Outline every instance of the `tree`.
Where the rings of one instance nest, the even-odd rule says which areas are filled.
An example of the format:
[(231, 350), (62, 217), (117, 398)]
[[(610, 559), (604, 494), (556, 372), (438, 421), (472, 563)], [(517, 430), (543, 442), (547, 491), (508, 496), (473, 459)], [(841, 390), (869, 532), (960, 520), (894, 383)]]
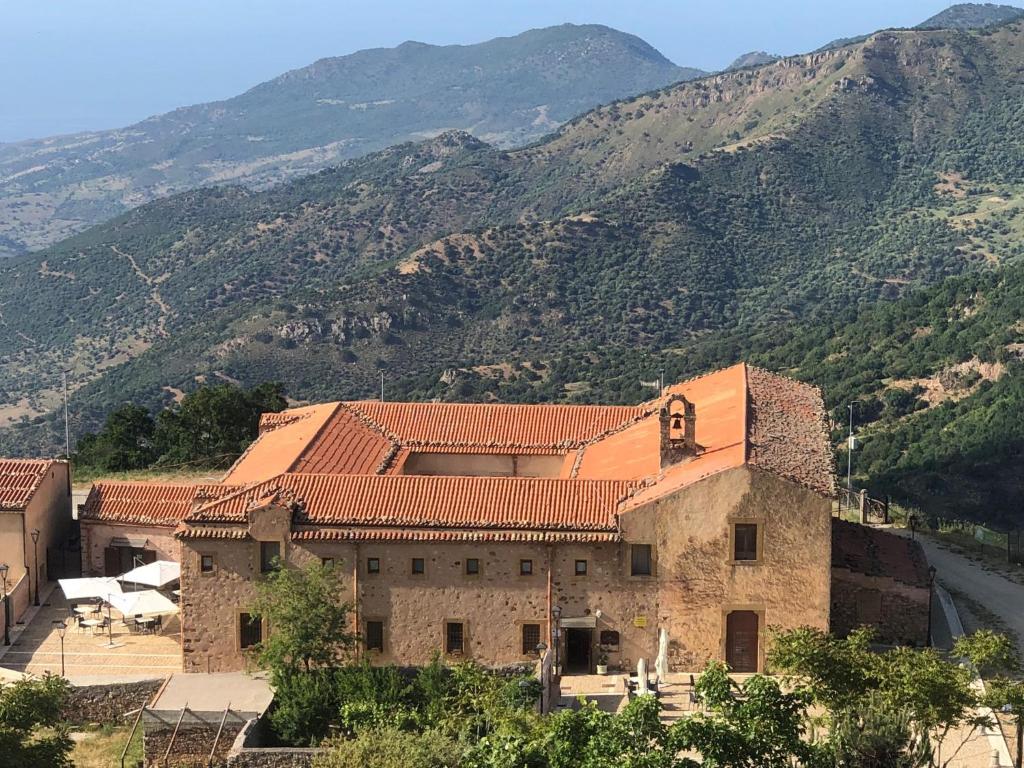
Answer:
[[(769, 667), (790, 677), (793, 682), (806, 687), (816, 701), (833, 713), (864, 713), (873, 707), (901, 713), (912, 725), (915, 745), (930, 740), (940, 754), (944, 739), (959, 726), (972, 729), (988, 724), (989, 719), (979, 714), (978, 706), (983, 703), (972, 684), (975, 672), (969, 667), (932, 649), (895, 648), (884, 652), (872, 652), (869, 648), (870, 630), (859, 630), (841, 639), (813, 629), (805, 628), (776, 634), (768, 659)], [(973, 653), (981, 661), (995, 658), (997, 647), (982, 635), (975, 642), (963, 642), (953, 655)], [(947, 763), (955, 757), (955, 752), (945, 758)]]
[(351, 632), (350, 605), (341, 598), (342, 591), (336, 567), (313, 563), (304, 568), (283, 567), (272, 571), (257, 584), (257, 598), (250, 612), (256, 617), (267, 622), (271, 628), (270, 635), (258, 645), (255, 652), (258, 663), (270, 672), (271, 683), (275, 690), (275, 706), (270, 719), (280, 737), (293, 743), (315, 743), (326, 735), (329, 725), (337, 720), (339, 703), (335, 671), (357, 643), (357, 637)]
[(856, 707), (847, 707), (833, 714), (829, 730), (829, 739), (837, 765), (846, 768), (924, 768), (929, 765), (932, 755), (931, 743), (927, 736), (922, 737), (906, 710), (896, 707), (871, 691)]
[(133, 405), (126, 405), (108, 415), (103, 429), (98, 433), (85, 435), (79, 441), (75, 459), (78, 464), (106, 471), (125, 471), (146, 468), (158, 458), (153, 440), (155, 424), (147, 409)]
[(435, 731), (412, 733), (391, 728), (363, 732), (351, 740), (338, 740), (327, 745), (326, 749), (314, 759), (313, 768), (460, 768), (462, 747), (447, 736)]
[(235, 458), (243, 452), (257, 435), (260, 415), (265, 412), (278, 412), (287, 406), (280, 384), (265, 383), (247, 391), (228, 384), (200, 388), (186, 396), (177, 407), (165, 410), (158, 415), (155, 436), (161, 463), (192, 462), (221, 462)]
[(70, 754), (73, 747), (61, 714), (68, 690), (68, 684), (63, 678), (47, 675), (41, 678), (29, 678), (7, 685), (0, 683), (0, 752), (2, 764), (26, 768), (71, 768)]
[(800, 686), (787, 693), (782, 690), (778, 681), (763, 675), (754, 675), (740, 685), (733, 683), (724, 664), (713, 661), (697, 681), (696, 693), (706, 706), (706, 710), (676, 723), (671, 730), (671, 742), (676, 750), (698, 752), (703, 759), (700, 763), (688, 762), (684, 765), (711, 768), (790, 768), (795, 765), (811, 767), (830, 765), (830, 751), (826, 745), (805, 739), (808, 708), (812, 701), (812, 694)]

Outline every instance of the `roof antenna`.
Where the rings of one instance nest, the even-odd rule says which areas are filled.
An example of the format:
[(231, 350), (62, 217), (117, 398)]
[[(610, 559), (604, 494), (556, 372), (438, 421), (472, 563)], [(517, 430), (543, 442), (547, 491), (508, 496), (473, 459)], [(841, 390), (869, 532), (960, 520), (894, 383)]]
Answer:
[(380, 401), (384, 403), (385, 397), (384, 393), (385, 381), (384, 372), (382, 369), (380, 372)]

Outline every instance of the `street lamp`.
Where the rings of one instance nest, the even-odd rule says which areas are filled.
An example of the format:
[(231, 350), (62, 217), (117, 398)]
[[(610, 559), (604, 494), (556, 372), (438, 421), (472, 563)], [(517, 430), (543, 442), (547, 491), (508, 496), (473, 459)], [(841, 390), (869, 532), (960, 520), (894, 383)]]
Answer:
[(65, 620), (52, 620), (60, 639), (61, 655), (61, 677), (65, 676), (64, 640), (67, 629), (67, 624)]
[(7, 580), (9, 569), (9, 565), (5, 563), (0, 565), (0, 580), (2, 580), (4, 615), (4, 645), (10, 646), (9, 630), (10, 622), (9, 603), (7, 587)]
[(37, 546), (40, 535), (39, 529), (33, 529), (30, 534), (33, 542), (33, 559), (35, 570), (35, 589), (34, 606), (40, 606), (39, 589), (39, 575), (38, 552)]

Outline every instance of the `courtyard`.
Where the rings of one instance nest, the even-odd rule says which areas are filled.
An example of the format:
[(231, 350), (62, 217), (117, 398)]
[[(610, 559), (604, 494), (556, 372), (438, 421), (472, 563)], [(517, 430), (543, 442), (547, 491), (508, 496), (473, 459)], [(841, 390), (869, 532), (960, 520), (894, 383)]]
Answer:
[(111, 611), (111, 631), (80, 628), (69, 619), (69, 606), (59, 588), (54, 588), (44, 597), (44, 604), (27, 612), (24, 626), (12, 627), (10, 647), (0, 646), (0, 667), (17, 672), (39, 675), (44, 673), (61, 674), (61, 642), (56, 621), (69, 620), (63, 643), (64, 673), (70, 681), (81, 684), (163, 678), (181, 669), (180, 625), (178, 616), (168, 618), (160, 630), (145, 634), (131, 632), (120, 620), (120, 614), (115, 610)]

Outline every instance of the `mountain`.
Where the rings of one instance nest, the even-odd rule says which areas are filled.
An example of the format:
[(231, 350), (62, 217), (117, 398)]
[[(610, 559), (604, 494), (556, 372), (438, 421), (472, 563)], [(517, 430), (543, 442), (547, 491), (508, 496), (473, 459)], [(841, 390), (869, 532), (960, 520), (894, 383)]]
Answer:
[(566, 24), (468, 46), (435, 46), (410, 41), (392, 49), (375, 49), (323, 60), (280, 76), (229, 100), (187, 107), (117, 130), (91, 132), (0, 145), (0, 256), (40, 248), (148, 201), (202, 185), (233, 183), (263, 187), (395, 144), (460, 128), (500, 147), (522, 145), (542, 137), (572, 117), (602, 103), (697, 76), (701, 71), (676, 66), (640, 38), (602, 26)]
[[(282, 381), (297, 399), (374, 396), (383, 370), (388, 397), (636, 402), (646, 394), (638, 382), (663, 370), (673, 379), (745, 357), (822, 382), (840, 417), (848, 397), (882, 403), (879, 427), (915, 439), (941, 441), (948, 408), (917, 393), (923, 379), (961, 376), (963, 419), (1002, 424), (985, 415), (1005, 402), (1024, 330), (994, 284), (1022, 261), (1024, 226), (1024, 26), (1018, 23), (983, 31), (887, 31), (858, 45), (682, 83), (606, 105), (573, 119), (544, 141), (516, 150), (497, 149), (464, 132), (447, 132), (424, 142), (398, 145), (272, 189), (204, 188), (150, 203), (38, 253), (0, 263), (0, 407), (0, 450), (49, 451), (60, 442), (60, 370), (72, 368), (74, 431), (94, 427), (111, 407), (128, 400), (156, 407), (202, 381)], [(979, 286), (973, 303), (948, 302), (946, 325), (940, 324), (943, 298), (921, 299), (952, 285)], [(873, 482), (908, 459), (895, 447), (867, 477)], [(886, 312), (922, 306), (931, 307), (899, 325)], [(981, 448), (959, 459), (963, 475), (980, 463)], [(922, 454), (917, 466), (951, 458)]]
[(752, 51), (738, 57), (727, 67), (726, 71), (741, 69), (743, 68), (759, 66), (777, 61), (782, 57), (762, 51)]
[(1024, 15), (1024, 9), (1015, 6), (986, 3), (965, 3), (954, 5), (919, 24), (917, 28), (922, 29), (979, 29), (1004, 23), (1018, 19)]

